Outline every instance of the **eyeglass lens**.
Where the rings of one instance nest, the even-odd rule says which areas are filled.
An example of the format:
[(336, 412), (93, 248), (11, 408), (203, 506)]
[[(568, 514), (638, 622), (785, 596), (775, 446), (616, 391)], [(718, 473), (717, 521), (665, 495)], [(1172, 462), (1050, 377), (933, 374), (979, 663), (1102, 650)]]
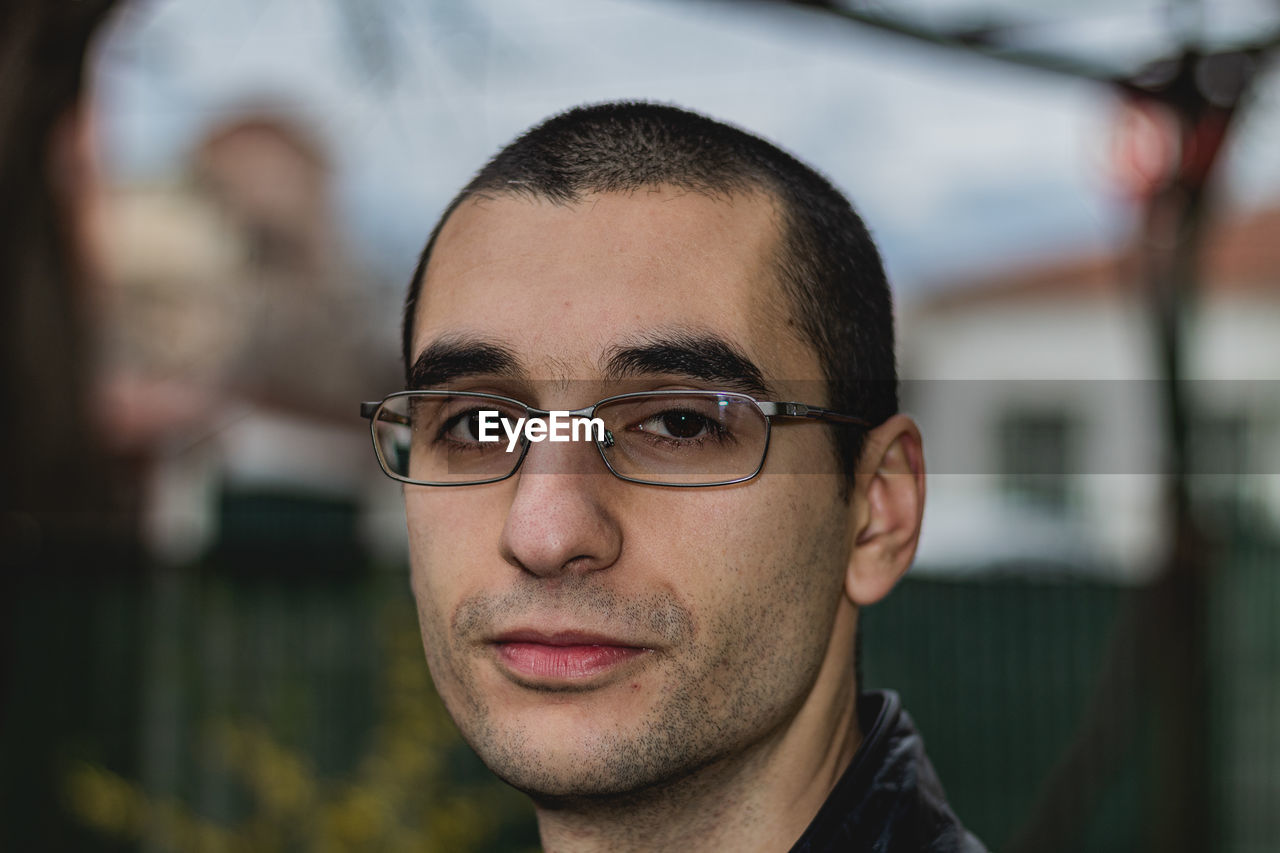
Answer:
[[(603, 438), (597, 444), (608, 465), (619, 477), (645, 482), (678, 485), (711, 485), (751, 477), (761, 465), (768, 441), (768, 423), (758, 407), (747, 397), (709, 392), (694, 394), (645, 394), (616, 398), (598, 405), (592, 415), (603, 422), (604, 436), (593, 434), (584, 420), (570, 438)], [(522, 428), (531, 415), (523, 405), (510, 400), (461, 394), (412, 394), (388, 398), (374, 416), (374, 431), (379, 457), (391, 475), (422, 484), (456, 485), (500, 480), (510, 475), (520, 463), (529, 441)]]

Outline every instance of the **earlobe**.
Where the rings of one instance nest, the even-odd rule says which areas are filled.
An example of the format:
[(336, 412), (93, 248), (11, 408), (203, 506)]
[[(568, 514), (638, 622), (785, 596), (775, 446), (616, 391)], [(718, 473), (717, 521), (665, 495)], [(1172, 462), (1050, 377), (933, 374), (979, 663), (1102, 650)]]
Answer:
[(845, 577), (845, 593), (856, 606), (868, 605), (884, 597), (912, 564), (919, 537), (925, 499), (925, 472), (922, 439), (917, 425), (907, 415), (895, 415), (868, 433), (859, 467), (855, 492), (850, 503), (854, 529), (853, 545)]

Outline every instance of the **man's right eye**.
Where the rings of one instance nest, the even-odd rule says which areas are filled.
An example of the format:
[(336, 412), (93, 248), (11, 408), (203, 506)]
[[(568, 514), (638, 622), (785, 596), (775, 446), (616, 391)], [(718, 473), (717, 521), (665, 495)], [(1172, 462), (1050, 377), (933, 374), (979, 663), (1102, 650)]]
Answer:
[[(481, 439), (480, 415), (482, 410), (478, 409), (472, 409), (455, 414), (447, 420), (440, 431), (440, 437), (461, 443), (480, 443)], [(496, 424), (491, 412), (489, 424)], [(489, 432), (492, 436), (494, 431), (491, 425)]]
[[(506, 447), (509, 433), (517, 431), (521, 416), (507, 411), (486, 406), (462, 409), (446, 418), (435, 433), (435, 440), (448, 442), (457, 445), (473, 445), (486, 448), (491, 445), (495, 447)], [(483, 425), (486, 429), (482, 432), (482, 415), (484, 415)], [(484, 434), (488, 437), (487, 441), (483, 439)]]

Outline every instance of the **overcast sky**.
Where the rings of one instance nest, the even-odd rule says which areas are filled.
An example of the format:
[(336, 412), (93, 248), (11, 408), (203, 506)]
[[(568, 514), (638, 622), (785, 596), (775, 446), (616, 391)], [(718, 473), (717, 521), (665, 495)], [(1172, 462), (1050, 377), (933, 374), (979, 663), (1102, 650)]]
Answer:
[[(908, 298), (949, 280), (1042, 256), (1092, 251), (1123, 243), (1131, 212), (1110, 186), (1110, 142), (1119, 107), (1098, 87), (881, 36), (803, 9), (746, 3), (639, 0), (425, 0), (219, 0), (128, 3), (101, 47), (96, 65), (105, 164), (116, 181), (161, 179), (177, 173), (190, 146), (212, 124), (250, 106), (290, 111), (316, 130), (335, 161), (341, 210), (361, 257), (396, 280), (406, 278), (424, 237), (450, 197), (498, 146), (545, 116), (580, 103), (620, 98), (661, 100), (696, 109), (760, 133), (820, 169), (852, 198), (881, 244), (898, 289)], [(1280, 102), (1271, 72), (1227, 162), (1232, 196), (1256, 204), (1280, 198)], [(1090, 44), (1130, 49), (1138, 31), (1123, 20), (1094, 18)]]

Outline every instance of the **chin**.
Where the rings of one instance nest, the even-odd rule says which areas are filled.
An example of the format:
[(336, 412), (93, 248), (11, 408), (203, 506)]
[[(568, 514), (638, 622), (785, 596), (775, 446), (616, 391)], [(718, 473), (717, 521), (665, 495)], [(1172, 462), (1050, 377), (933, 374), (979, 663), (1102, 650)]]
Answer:
[(612, 799), (638, 795), (688, 774), (698, 766), (686, 752), (678, 749), (665, 737), (652, 735), (623, 738), (615, 734), (547, 740), (544, 729), (535, 743), (526, 730), (504, 738), (479, 738), (471, 744), (484, 763), (501, 779), (531, 797), (536, 803), (549, 807), (584, 800)]

